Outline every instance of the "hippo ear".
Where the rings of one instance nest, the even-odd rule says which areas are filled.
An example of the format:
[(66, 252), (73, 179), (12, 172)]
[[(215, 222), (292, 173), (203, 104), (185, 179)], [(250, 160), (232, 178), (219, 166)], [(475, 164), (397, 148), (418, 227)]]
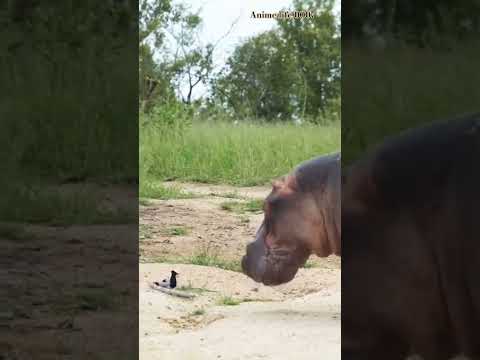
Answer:
[(278, 180), (273, 181), (272, 183), (273, 191), (281, 195), (287, 195), (292, 193), (298, 190), (298, 185), (296, 179), (294, 175), (289, 175), (287, 176), (282, 178)]
[(298, 184), (297, 179), (295, 175), (290, 175), (286, 177), (285, 183), (287, 188), (293, 191), (297, 191), (298, 189)]
[(281, 189), (284, 185), (284, 180), (282, 177), (281, 179), (274, 180), (271, 184), (274, 191), (277, 191)]

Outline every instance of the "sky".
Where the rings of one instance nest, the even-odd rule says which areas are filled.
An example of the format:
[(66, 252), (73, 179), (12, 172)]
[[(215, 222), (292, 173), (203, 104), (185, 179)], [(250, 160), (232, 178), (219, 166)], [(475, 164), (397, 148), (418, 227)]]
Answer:
[[(273, 28), (277, 22), (273, 19), (251, 18), (252, 11), (259, 12), (277, 12), (285, 8), (290, 8), (293, 0), (228, 0), (181, 0), (182, 3), (188, 5), (192, 11), (200, 10), (200, 16), (203, 20), (200, 38), (204, 44), (211, 43), (215, 43), (225, 35), (229, 30), (234, 22), (239, 19), (231, 31), (217, 46), (214, 56), (214, 63), (218, 69), (222, 67), (236, 46), (244, 40), (250, 37)], [(335, 5), (334, 12), (340, 17), (340, 0), (335, 0)], [(194, 98), (203, 95), (206, 90), (202, 87), (195, 90)]]

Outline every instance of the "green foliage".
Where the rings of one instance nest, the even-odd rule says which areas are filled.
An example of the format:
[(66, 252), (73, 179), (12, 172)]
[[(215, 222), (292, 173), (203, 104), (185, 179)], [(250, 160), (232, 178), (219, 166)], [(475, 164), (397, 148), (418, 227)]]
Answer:
[(312, 260), (307, 260), (307, 261), (303, 266), (303, 268), (308, 269), (318, 267), (318, 265), (314, 262), (310, 261)]
[(191, 126), (192, 122), (193, 108), (187, 106), (187, 105), (174, 101), (161, 105), (155, 106), (150, 115), (140, 114), (140, 129), (146, 129), (144, 128), (154, 129), (160, 134), (164, 134), (165, 136), (175, 134), (180, 134), (187, 130)]
[(263, 199), (255, 199), (244, 202), (236, 201), (227, 201), (220, 204), (221, 209), (242, 214), (247, 212), (254, 213), (258, 213), (262, 212), (263, 204)]
[(139, 198), (139, 205), (147, 207), (152, 205), (152, 201), (146, 198)]
[[(200, 83), (205, 83), (212, 69), (212, 56), (214, 48), (212, 44), (198, 44), (198, 37), (202, 20), (196, 13), (192, 13), (188, 7), (181, 3), (171, 4), (169, 0), (141, 0), (140, 5), (140, 31), (139, 54), (139, 96), (140, 108), (142, 112), (149, 112), (157, 105), (161, 105), (175, 101), (176, 95), (180, 96), (183, 102), (188, 104), (192, 102), (193, 91)], [(168, 33), (170, 41), (166, 44), (166, 33)], [(155, 52), (157, 59), (152, 58)], [(182, 90), (186, 84), (187, 90)]]
[(236, 306), (240, 304), (241, 304), (242, 301), (237, 299), (235, 299), (229, 296), (225, 296), (218, 300), (218, 304), (220, 305), (229, 306)]
[(280, 37), (277, 31), (270, 31), (252, 38), (237, 48), (227, 62), (227, 72), (214, 83), (214, 92), (220, 102), (232, 110), (239, 117), (249, 117), (273, 119), (279, 118), (288, 118), (293, 114), (296, 100), (291, 98), (291, 94), (298, 94), (298, 76), (295, 70), (295, 59), (290, 55), (289, 50)]
[(171, 236), (184, 236), (188, 234), (188, 232), (186, 228), (184, 227), (172, 227), (174, 228), (169, 228), (165, 230), (165, 234)]
[(172, 10), (172, 5), (170, 0), (139, 0), (139, 69), (138, 73), (139, 79), (139, 92), (138, 96), (141, 111), (149, 111), (153, 106), (152, 100), (156, 99), (162, 102), (174, 97), (173, 88), (171, 84), (171, 79), (172, 75), (165, 64), (157, 63), (153, 57), (155, 50), (161, 51), (164, 47), (164, 42), (166, 27), (174, 20), (171, 14)]
[(163, 186), (159, 181), (152, 178), (144, 174), (140, 174), (140, 196), (144, 198), (157, 199), (161, 200), (191, 198), (196, 196), (184, 191), (176, 187), (169, 186), (167, 187)]
[(217, 255), (203, 252), (200, 252), (185, 260), (184, 259), (185, 263), (204, 266), (215, 267), (226, 270), (238, 272), (241, 272), (241, 266), (239, 261), (227, 260), (222, 258)]
[(221, 269), (238, 272), (242, 272), (240, 261), (234, 260), (225, 259), (219, 256), (217, 252), (211, 249), (207, 246), (197, 250), (195, 252), (193, 255), (188, 257), (166, 256), (155, 259), (155, 262), (160, 263), (183, 264), (189, 264), (212, 267), (216, 267)]
[[(198, 43), (201, 20), (198, 14), (192, 13), (186, 5), (179, 3), (172, 6), (168, 0), (141, 1), (140, 7), (140, 107), (142, 112), (152, 113), (158, 107), (169, 107), (178, 99), (188, 105), (194, 105), (194, 93), (198, 85), (210, 85), (211, 93), (208, 99), (200, 100), (208, 109), (207, 114), (219, 112), (236, 120), (259, 119), (270, 121), (298, 119), (324, 125), (329, 121), (340, 119), (339, 103), (340, 95), (340, 39), (338, 25), (332, 12), (333, 0), (296, 0), (291, 8), (297, 10), (314, 10), (316, 15), (314, 19), (279, 20), (277, 28), (252, 37), (235, 49), (223, 70), (214, 72), (213, 54), (218, 43)], [(152, 59), (155, 51), (157, 59)]]
[(160, 46), (163, 41), (164, 34), (163, 31), (164, 24), (168, 21), (169, 14), (172, 9), (171, 0), (139, 0), (139, 43), (144, 42), (149, 37), (153, 35), (156, 46)]
[(289, 50), (296, 61), (297, 72), (300, 76), (301, 90), (299, 96), (302, 114), (307, 114), (315, 116), (321, 115), (328, 107), (332, 105), (331, 101), (340, 98), (340, 65), (341, 61), (340, 54), (341, 47), (339, 30), (333, 12), (334, 0), (295, 0), (292, 7), (298, 11), (315, 9), (316, 15), (312, 20), (298, 19), (291, 21), (278, 21), (281, 36), (289, 46)]

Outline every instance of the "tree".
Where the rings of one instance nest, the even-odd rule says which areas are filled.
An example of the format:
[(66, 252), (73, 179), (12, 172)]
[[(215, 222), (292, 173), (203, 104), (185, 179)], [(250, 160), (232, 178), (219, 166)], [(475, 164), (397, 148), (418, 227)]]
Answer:
[(305, 18), (301, 19), (278, 20), (278, 28), (251, 38), (236, 48), (232, 56), (228, 59), (226, 67), (213, 84), (213, 96), (226, 107), (240, 116), (247, 117), (251, 116), (269, 119), (290, 119), (294, 117), (320, 118), (331, 106), (337, 106), (340, 95), (340, 41), (339, 30), (333, 12), (333, 0), (296, 0), (293, 7), (297, 10), (307, 10), (316, 9), (316, 16), (312, 19)]
[(170, 59), (173, 83), (175, 86), (177, 93), (185, 104), (191, 104), (194, 89), (201, 83), (206, 83), (208, 77), (212, 69), (212, 59), (214, 47), (212, 44), (202, 45), (199, 40), (199, 32), (201, 23), (201, 19), (199, 15), (195, 13), (190, 13), (184, 5), (179, 5), (177, 21), (167, 31), (174, 41), (170, 50), (173, 51), (173, 55)]
[(227, 61), (227, 65), (213, 85), (213, 93), (225, 107), (232, 109), (240, 117), (257, 117), (269, 119), (280, 118), (288, 118), (292, 115), (299, 100), (297, 96), (300, 79), (295, 72), (295, 60), (285, 42), (279, 35), (278, 31), (269, 31), (252, 38), (234, 50), (233, 54)]
[(316, 116), (325, 111), (333, 99), (337, 99), (340, 95), (341, 63), (340, 51), (341, 47), (339, 30), (333, 12), (334, 0), (294, 0), (294, 9), (299, 11), (315, 9), (317, 15), (312, 19), (297, 19), (290, 21), (278, 21), (282, 37), (291, 47), (297, 63), (297, 70), (301, 77), (303, 85), (303, 94), (302, 113)]
[(140, 100), (142, 110), (147, 111), (155, 104), (159, 104), (175, 100), (175, 92), (185, 104), (191, 104), (194, 90), (200, 83), (206, 83), (212, 69), (212, 58), (215, 45), (210, 44), (202, 45), (198, 40), (201, 19), (197, 13), (193, 13), (183, 4), (171, 5), (170, 0), (141, 0), (140, 7), (139, 52)]
[(172, 9), (171, 0), (139, 0), (139, 45), (144, 44), (152, 36), (156, 47), (161, 46), (164, 36), (164, 29), (165, 23), (169, 20), (168, 18), (169, 14)]
[(139, 5), (139, 99), (141, 111), (147, 111), (152, 105), (153, 99), (159, 95), (165, 99), (169, 97), (173, 92), (171, 87), (169, 74), (165, 71), (161, 71), (154, 59), (154, 49), (162, 50), (165, 34), (165, 28), (170, 20), (170, 14), (172, 7), (170, 0), (140, 0)]

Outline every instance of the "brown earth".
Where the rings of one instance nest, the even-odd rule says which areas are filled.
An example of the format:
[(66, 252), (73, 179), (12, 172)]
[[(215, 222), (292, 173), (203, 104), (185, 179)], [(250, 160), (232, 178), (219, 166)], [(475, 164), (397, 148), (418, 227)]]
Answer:
[[(151, 200), (150, 206), (140, 206), (140, 253), (142, 262), (161, 262), (166, 259), (174, 259), (180, 257), (190, 257), (196, 254), (208, 252), (212, 256), (216, 256), (226, 260), (239, 261), (244, 254), (246, 244), (253, 240), (257, 229), (263, 218), (263, 214), (258, 212), (246, 212), (240, 213), (223, 210), (222, 203), (234, 202), (243, 203), (253, 199), (264, 199), (270, 191), (270, 187), (259, 187), (237, 188), (224, 185), (182, 184), (171, 182), (165, 186), (181, 186), (181, 189), (200, 196), (192, 199), (160, 200)], [(323, 268), (340, 269), (340, 258), (333, 256), (326, 258), (310, 257), (309, 264)], [(183, 229), (187, 233), (179, 235), (173, 234), (176, 229)]]
[[(60, 226), (0, 223), (0, 262), (2, 266), (0, 273), (0, 296), (3, 300), (0, 308), (0, 358), (14, 360), (91, 359), (130, 359), (136, 356), (138, 342), (136, 337), (137, 321), (131, 315), (129, 304), (136, 303), (137, 278), (132, 278), (132, 269), (136, 269), (138, 262), (136, 240), (137, 224), (119, 225)], [(99, 187), (98, 205), (119, 208), (128, 206), (138, 196), (135, 188)], [(106, 341), (110, 344), (111, 353), (104, 352)], [(69, 191), (70, 186), (65, 186), (61, 191)], [(116, 204), (118, 198), (123, 204)]]
[[(245, 252), (245, 245), (253, 239), (257, 228), (262, 220), (262, 214), (257, 212), (228, 211), (221, 207), (224, 202), (245, 202), (266, 197), (270, 189), (266, 187), (237, 188), (225, 186), (167, 183), (194, 194), (195, 198), (163, 201), (156, 200), (140, 208), (141, 241), (140, 246), (141, 261), (140, 268), (140, 360), (164, 359), (187, 360), (234, 359), (273, 359), (278, 360), (295, 358), (301, 360), (318, 359), (318, 354), (322, 352), (322, 360), (340, 359), (340, 260), (337, 256), (323, 259), (312, 257), (309, 261), (309, 267), (301, 269), (293, 281), (277, 287), (269, 287), (256, 283), (241, 273), (216, 267), (187, 264), (191, 258), (200, 255), (213, 259), (220, 264), (237, 264)], [(195, 294), (195, 299), (184, 299), (169, 295), (150, 288), (149, 284), (167, 277), (171, 269), (179, 271), (178, 284), (180, 289)], [(175, 263), (179, 258), (183, 264)]]

